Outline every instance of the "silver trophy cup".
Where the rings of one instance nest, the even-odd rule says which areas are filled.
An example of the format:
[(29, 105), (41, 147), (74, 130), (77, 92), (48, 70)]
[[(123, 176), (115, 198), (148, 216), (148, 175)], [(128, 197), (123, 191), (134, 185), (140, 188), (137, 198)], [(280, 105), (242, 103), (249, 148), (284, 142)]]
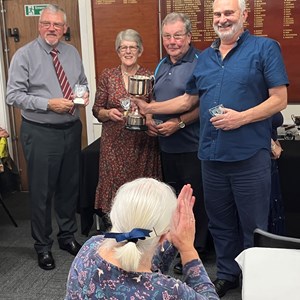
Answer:
[[(136, 96), (147, 96), (152, 91), (154, 83), (154, 78), (153, 76), (147, 77), (149, 76), (133, 75), (135, 76), (130, 76), (128, 79), (128, 91), (131, 95)], [(145, 117), (144, 117), (139, 113), (138, 108), (128, 114), (125, 128), (131, 130), (145, 131), (149, 128), (145, 125), (146, 123)]]

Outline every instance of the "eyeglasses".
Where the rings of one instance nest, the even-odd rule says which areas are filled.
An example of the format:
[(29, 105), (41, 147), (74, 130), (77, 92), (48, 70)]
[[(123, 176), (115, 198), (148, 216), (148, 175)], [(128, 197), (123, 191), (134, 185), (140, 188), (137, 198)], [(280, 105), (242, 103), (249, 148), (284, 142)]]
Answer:
[(44, 28), (48, 29), (52, 26), (50, 25), (53, 25), (54, 29), (58, 30), (63, 28), (65, 24), (63, 23), (53, 23), (45, 21), (40, 21), (41, 26)]
[(175, 40), (179, 40), (183, 39), (184, 36), (188, 34), (186, 33), (176, 33), (172, 35), (170, 34), (162, 34), (162, 36), (164, 40), (169, 40), (173, 37)]
[(126, 50), (128, 50), (133, 53), (137, 52), (139, 48), (138, 46), (121, 46), (118, 48), (119, 52), (124, 53), (128, 51)]

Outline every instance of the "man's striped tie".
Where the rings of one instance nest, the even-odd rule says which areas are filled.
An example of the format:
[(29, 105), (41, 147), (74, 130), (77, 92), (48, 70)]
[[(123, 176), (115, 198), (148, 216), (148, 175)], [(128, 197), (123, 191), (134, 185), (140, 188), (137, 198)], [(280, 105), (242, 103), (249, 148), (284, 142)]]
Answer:
[[(58, 80), (60, 84), (64, 98), (67, 99), (71, 100), (72, 89), (68, 80), (61, 64), (58, 58), (58, 50), (56, 49), (52, 49), (50, 53), (53, 59), (54, 66), (57, 74)], [(71, 114), (74, 114), (75, 108), (75, 106), (74, 106), (70, 109), (69, 113)]]

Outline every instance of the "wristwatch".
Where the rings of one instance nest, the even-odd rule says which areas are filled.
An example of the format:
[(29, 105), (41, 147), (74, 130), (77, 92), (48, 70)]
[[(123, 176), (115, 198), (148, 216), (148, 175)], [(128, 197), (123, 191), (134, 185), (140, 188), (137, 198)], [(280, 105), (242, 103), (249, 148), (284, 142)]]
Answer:
[(181, 129), (185, 128), (186, 124), (182, 121), (180, 117), (178, 117), (178, 122), (179, 120), (178, 127)]

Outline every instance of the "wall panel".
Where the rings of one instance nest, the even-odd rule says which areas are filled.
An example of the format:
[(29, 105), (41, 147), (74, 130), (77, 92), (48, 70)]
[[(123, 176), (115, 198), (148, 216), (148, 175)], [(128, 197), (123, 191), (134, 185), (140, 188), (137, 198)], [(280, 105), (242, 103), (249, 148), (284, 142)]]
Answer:
[(93, 0), (92, 4), (95, 53), (96, 72), (97, 77), (103, 69), (107, 67), (112, 67), (120, 64), (120, 61), (115, 51), (115, 38), (120, 31), (130, 28), (138, 31), (142, 36), (144, 48), (144, 53), (139, 59), (139, 63), (153, 71), (159, 59), (159, 30), (158, 26), (159, 22), (158, 17), (158, 1), (148, 0)]

